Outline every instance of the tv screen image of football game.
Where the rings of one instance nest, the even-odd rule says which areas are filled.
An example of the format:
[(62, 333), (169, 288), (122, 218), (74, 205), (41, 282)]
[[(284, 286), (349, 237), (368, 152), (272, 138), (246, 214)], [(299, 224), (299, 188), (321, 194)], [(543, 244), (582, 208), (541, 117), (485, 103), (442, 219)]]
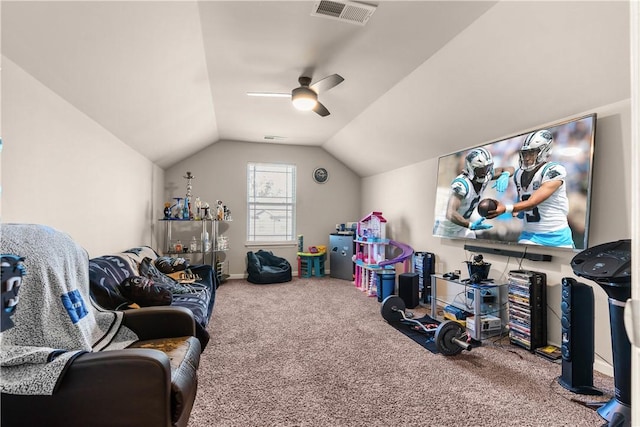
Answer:
[[(544, 246), (581, 250), (587, 248), (596, 114), (591, 114), (440, 157), (438, 164), (433, 235), (438, 237), (512, 244)], [(502, 212), (497, 216), (497, 211), (478, 213), (478, 206), (483, 199), (495, 199)], [(496, 209), (494, 204), (488, 203), (489, 208)]]

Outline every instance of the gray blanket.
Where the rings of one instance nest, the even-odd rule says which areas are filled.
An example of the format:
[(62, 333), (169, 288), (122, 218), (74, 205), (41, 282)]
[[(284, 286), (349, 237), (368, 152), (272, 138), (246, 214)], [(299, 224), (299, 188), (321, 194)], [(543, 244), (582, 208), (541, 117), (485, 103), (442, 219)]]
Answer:
[(48, 226), (25, 224), (1, 224), (0, 229), (0, 253), (18, 255), (25, 258), (26, 274), (20, 287), (18, 306), (13, 317), (14, 327), (0, 334), (0, 364), (1, 392), (12, 394), (49, 395), (54, 393), (67, 365), (76, 357), (86, 352), (122, 349), (137, 340), (137, 336), (130, 330), (122, 325), (122, 313), (101, 310), (93, 305), (89, 293), (88, 254), (67, 235)]

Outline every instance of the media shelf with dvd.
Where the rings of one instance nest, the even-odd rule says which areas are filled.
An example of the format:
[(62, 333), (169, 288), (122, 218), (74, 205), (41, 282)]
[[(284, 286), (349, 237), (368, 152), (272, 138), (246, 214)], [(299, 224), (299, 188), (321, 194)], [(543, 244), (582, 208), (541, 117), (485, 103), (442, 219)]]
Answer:
[(533, 353), (537, 348), (547, 345), (546, 314), (546, 274), (527, 270), (511, 270), (508, 275), (508, 292), (509, 338), (511, 343), (521, 346)]
[(478, 342), (490, 337), (501, 334), (506, 324), (507, 284), (488, 281), (482, 284), (474, 284), (467, 280), (456, 279), (440, 274), (431, 274), (431, 317), (440, 321), (442, 318), (464, 322), (469, 337)]

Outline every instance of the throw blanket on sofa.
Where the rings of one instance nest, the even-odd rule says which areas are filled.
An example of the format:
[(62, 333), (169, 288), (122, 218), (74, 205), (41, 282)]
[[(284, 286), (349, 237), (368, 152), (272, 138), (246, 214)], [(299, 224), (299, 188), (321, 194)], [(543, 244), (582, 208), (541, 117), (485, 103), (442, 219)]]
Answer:
[(13, 317), (14, 327), (1, 333), (0, 357), (1, 391), (10, 394), (49, 395), (54, 393), (68, 363), (83, 352), (123, 349), (138, 339), (131, 330), (121, 325), (123, 313), (99, 310), (93, 306), (89, 295), (88, 254), (66, 234), (45, 226), (25, 224), (1, 224), (0, 229), (1, 237), (0, 252), (4, 254), (15, 254), (23, 257), (26, 271), (19, 294), (18, 306)]
[(154, 283), (167, 289), (172, 293), (172, 306), (179, 306), (187, 308), (193, 313), (196, 324), (196, 336), (204, 349), (209, 341), (210, 337), (206, 328), (213, 311), (217, 282), (211, 265), (197, 265), (189, 267), (190, 271), (195, 274), (201, 279), (194, 283), (182, 284), (160, 271), (155, 265), (158, 260), (162, 260), (154, 250), (147, 246), (140, 246), (121, 252), (89, 259), (89, 276), (92, 297), (100, 307), (110, 310), (125, 310), (132, 304), (121, 292), (121, 285), (126, 279), (136, 276), (141, 276), (152, 279)]

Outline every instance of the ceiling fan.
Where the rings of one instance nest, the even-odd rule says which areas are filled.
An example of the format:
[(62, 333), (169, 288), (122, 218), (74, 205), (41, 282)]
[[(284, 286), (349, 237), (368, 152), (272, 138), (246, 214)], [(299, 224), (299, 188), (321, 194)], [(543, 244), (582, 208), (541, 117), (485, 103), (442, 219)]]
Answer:
[(328, 116), (330, 113), (326, 107), (318, 101), (318, 95), (336, 86), (342, 82), (344, 78), (337, 74), (333, 74), (311, 84), (311, 78), (306, 76), (300, 76), (298, 79), (300, 86), (292, 90), (291, 94), (283, 93), (257, 92), (248, 92), (247, 95), (252, 96), (275, 97), (287, 97), (291, 98), (293, 104), (296, 109), (304, 111), (312, 110), (323, 117)]

